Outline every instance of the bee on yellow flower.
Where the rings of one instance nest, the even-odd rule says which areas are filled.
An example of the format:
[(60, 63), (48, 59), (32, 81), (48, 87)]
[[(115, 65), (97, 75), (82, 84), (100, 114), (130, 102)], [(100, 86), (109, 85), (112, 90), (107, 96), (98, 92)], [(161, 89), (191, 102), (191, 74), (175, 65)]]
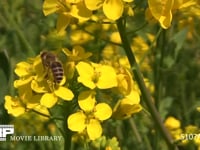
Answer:
[[(65, 100), (69, 101), (73, 99), (74, 96), (71, 90), (69, 89), (64, 85), (66, 81), (64, 77), (63, 76), (63, 81), (58, 84), (55, 86), (50, 86), (54, 84), (54, 78), (51, 78), (47, 79), (45, 74), (45, 70), (40, 55), (39, 55), (34, 58), (28, 59), (28, 61), (26, 62), (19, 62), (16, 66), (15, 72), (19, 78), (19, 79), (15, 80), (14, 83), (14, 87), (17, 88), (18, 92), (18, 97), (5, 96), (5, 107), (8, 111), (9, 113), (15, 115), (13, 116), (19, 115), (24, 113), (26, 109), (34, 109), (35, 106), (41, 105), (46, 107), (49, 108), (53, 107), (57, 102), (59, 98)], [(19, 113), (13, 113), (18, 110), (20, 109)]]

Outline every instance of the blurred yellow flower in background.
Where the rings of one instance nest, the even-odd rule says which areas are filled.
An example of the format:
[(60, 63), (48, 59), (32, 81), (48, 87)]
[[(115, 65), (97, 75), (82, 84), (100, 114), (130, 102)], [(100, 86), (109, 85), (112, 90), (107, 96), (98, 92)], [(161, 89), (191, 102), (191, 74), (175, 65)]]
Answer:
[(177, 129), (181, 127), (181, 122), (177, 119), (171, 116), (169, 117), (165, 120), (165, 126), (169, 129)]
[(53, 13), (57, 13), (59, 14), (57, 22), (57, 30), (58, 32), (62, 32), (69, 24), (75, 21), (75, 19), (77, 19), (82, 22), (87, 20), (91, 17), (92, 13), (93, 12), (88, 9), (87, 9), (83, 0), (75, 1), (56, 0), (55, 0), (45, 0), (43, 4), (43, 12), (45, 16), (49, 15)]
[(172, 116), (169, 116), (164, 122), (165, 125), (168, 129), (172, 137), (175, 141), (179, 141), (181, 139), (181, 135), (183, 132), (181, 128), (181, 124), (180, 120), (179, 120)]

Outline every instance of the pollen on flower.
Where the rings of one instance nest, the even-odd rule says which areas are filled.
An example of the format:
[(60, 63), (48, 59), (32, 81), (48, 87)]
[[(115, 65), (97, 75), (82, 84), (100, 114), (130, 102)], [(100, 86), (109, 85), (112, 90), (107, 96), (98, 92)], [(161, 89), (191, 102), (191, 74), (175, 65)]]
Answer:
[(89, 124), (91, 119), (95, 119), (94, 114), (93, 116), (93, 112), (85, 112), (85, 113), (87, 117), (85, 120), (85, 124)]

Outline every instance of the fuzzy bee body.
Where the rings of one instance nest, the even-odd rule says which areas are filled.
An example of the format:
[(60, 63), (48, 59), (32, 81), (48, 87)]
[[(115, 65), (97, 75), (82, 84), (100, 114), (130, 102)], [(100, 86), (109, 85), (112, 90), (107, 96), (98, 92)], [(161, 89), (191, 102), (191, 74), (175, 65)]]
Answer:
[(48, 52), (42, 52), (40, 56), (41, 56), (42, 61), (45, 71), (46, 69), (48, 74), (49, 70), (51, 70), (54, 80), (54, 82), (59, 84), (62, 80), (63, 79), (64, 71), (61, 63), (56, 56), (57, 55), (52, 54), (54, 53)]
[(56, 83), (60, 83), (62, 81), (64, 73), (63, 75), (63, 69), (61, 63), (60, 63), (56, 61), (51, 64), (51, 68), (54, 78), (54, 79)]

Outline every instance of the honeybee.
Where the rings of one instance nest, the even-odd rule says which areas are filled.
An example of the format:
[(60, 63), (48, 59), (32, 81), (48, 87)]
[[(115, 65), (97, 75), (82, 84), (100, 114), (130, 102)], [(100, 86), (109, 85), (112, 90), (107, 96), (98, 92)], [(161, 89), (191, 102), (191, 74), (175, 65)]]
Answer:
[[(64, 71), (61, 63), (57, 57), (57, 56), (50, 52), (48, 52), (44, 51), (46, 52), (41, 52), (40, 56), (42, 61), (43, 67), (44, 65), (44, 70), (47, 70), (47, 73), (49, 73), (50, 70), (52, 74), (54, 79), (54, 82), (58, 84), (62, 81), (64, 75)], [(48, 74), (46, 75), (48, 76)]]

